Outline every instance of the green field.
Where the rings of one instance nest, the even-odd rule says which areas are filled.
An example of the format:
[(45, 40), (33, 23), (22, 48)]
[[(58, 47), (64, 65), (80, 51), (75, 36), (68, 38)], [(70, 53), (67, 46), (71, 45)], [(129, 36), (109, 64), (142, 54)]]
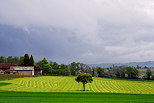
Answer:
[(33, 92), (0, 92), (0, 103), (114, 103), (112, 102), (117, 103), (153, 103), (154, 101), (154, 95), (148, 95), (144, 94), (140, 95), (134, 94), (122, 94), (104, 93), (71, 93), (69, 92), (65, 93), (51, 92), (37, 92), (39, 93)]
[[(51, 76), (42, 76), (40, 77), (33, 77), (19, 78), (10, 80), (0, 81), (1, 85), (4, 85), (2, 86), (1, 86), (0, 90), (7, 91), (14, 91), (33, 92), (82, 92), (82, 84), (75, 81), (75, 77), (69, 77)], [(94, 80), (93, 82), (86, 85), (87, 92), (91, 92), (108, 93), (121, 93), (138, 94), (154, 94), (154, 81), (147, 81), (123, 80), (103, 78), (93, 78)]]
[(86, 90), (88, 91), (81, 91), (82, 89), (82, 84), (75, 81), (75, 77), (70, 77), (50, 76), (42, 76), (38, 77), (34, 77), (16, 78), (16, 79), (0, 81), (0, 103), (27, 103), (25, 102), (36, 103), (47, 103), (52, 102), (57, 103), (66, 102), (66, 103), (70, 102), (72, 103), (95, 102), (99, 103), (104, 102), (118, 102), (116, 103), (122, 102), (120, 103), (127, 102), (125, 103), (135, 102), (139, 103), (140, 102), (144, 103), (145, 102), (154, 102), (154, 81), (147, 81), (133, 80), (129, 80), (123, 79), (125, 80), (118, 79), (98, 78), (93, 78), (94, 80), (93, 82), (86, 85)]

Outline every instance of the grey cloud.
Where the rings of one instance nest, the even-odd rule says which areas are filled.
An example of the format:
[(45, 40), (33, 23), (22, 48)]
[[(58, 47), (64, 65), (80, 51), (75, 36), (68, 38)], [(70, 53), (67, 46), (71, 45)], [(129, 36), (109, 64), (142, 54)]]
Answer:
[[(0, 46), (4, 48), (2, 54), (10, 54), (9, 49), (10, 47), (14, 56), (17, 52), (18, 55), (29, 51), (35, 54), (37, 58), (44, 57), (54, 59), (55, 61), (69, 63), (67, 62), (76, 61), (88, 63), (115, 62), (138, 61), (152, 60), (154, 57), (154, 50), (152, 46), (154, 45), (153, 37), (154, 29), (153, 31), (154, 24), (153, 20), (154, 16), (153, 14), (154, 10), (153, 6), (154, 2), (153, 0), (87, 0), (65, 0), (65, 2), (60, 0), (29, 0), (31, 1), (25, 0), (0, 0), (0, 28), (2, 32), (0, 34), (1, 42)], [(17, 47), (20, 51), (15, 52)], [(5, 25), (9, 25), (9, 27), (3, 26)], [(5, 42), (7, 38), (8, 42)], [(11, 45), (7, 44), (11, 42)]]

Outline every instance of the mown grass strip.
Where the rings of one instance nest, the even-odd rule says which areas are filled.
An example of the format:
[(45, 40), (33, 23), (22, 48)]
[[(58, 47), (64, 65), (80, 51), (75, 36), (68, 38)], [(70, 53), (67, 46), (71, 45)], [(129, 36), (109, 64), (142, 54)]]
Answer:
[(0, 103), (35, 103), (114, 103), (112, 102), (117, 103), (153, 103), (154, 99), (154, 95), (146, 94), (148, 95), (143, 94), (138, 95), (132, 94), (123, 94), (105, 93), (72, 93), (66, 92), (62, 93), (52, 92), (53, 93), (45, 92), (46, 93), (38, 92), (13, 92), (1, 91), (0, 94)]

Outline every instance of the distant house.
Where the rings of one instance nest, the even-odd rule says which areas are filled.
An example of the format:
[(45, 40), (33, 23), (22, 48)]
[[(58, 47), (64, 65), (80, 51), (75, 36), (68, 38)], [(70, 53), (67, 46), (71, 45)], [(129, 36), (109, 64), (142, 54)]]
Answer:
[(42, 75), (42, 69), (38, 66), (18, 66), (10, 64), (0, 64), (0, 74), (12, 74), (27, 75)]

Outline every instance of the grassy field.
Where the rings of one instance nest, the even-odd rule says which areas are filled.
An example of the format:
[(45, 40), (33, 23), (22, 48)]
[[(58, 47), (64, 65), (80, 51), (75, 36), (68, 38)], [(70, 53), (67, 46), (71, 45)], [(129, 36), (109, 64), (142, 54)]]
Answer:
[(75, 77), (45, 76), (41, 76), (39, 77), (34, 77), (16, 78), (16, 79), (0, 81), (0, 103), (28, 103), (26, 102), (33, 103), (114, 103), (153, 103), (154, 101), (154, 81), (148, 81), (130, 80), (122, 79), (124, 80), (118, 79), (98, 78), (92, 78), (95, 80), (91, 84), (87, 84), (86, 87), (87, 91), (81, 91), (82, 89), (82, 84), (75, 81)]
[[(83, 92), (82, 89), (82, 84), (75, 81), (75, 77), (69, 77), (51, 76), (43, 76), (39, 77), (33, 77), (19, 78), (10, 80), (0, 81), (0, 90), (3, 91), (10, 91), (35, 92)], [(101, 93), (120, 93), (137, 94), (154, 94), (154, 81), (148, 81), (130, 80), (113, 79), (103, 78), (93, 78), (94, 80), (93, 82), (86, 85), (86, 92)]]
[(66, 92), (68, 93), (61, 92), (63, 93), (53, 92), (37, 92), (39, 93), (33, 92), (8, 92), (4, 91), (6, 92), (0, 92), (0, 103), (114, 103), (112, 102), (117, 103), (153, 103), (154, 101), (154, 95), (150, 94), (149, 95), (145, 94), (139, 94), (141, 95), (133, 94), (123, 94), (105, 93), (74, 93)]

